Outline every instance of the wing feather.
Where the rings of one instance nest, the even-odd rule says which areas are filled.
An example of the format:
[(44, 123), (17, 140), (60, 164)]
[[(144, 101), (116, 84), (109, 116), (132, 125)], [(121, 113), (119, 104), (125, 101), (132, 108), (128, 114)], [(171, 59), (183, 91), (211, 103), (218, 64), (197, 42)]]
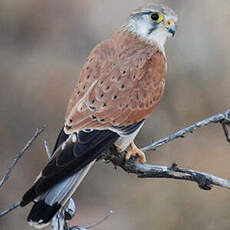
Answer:
[(81, 131), (77, 134), (72, 134), (77, 136), (77, 139), (71, 136), (62, 144), (58, 147), (52, 157), (48, 163), (42, 171), (38, 178), (33, 185), (24, 195), (20, 205), (23, 206), (34, 200), (34, 199), (48, 190), (58, 183), (71, 176), (83, 168), (99, 156), (105, 151), (119, 138), (118, 134), (109, 130), (93, 130), (95, 131), (87, 132)]
[(164, 82), (166, 70), (165, 60), (164, 56), (155, 45), (147, 43), (129, 32), (117, 32), (112, 38), (101, 43), (91, 52), (85, 65), (82, 70), (81, 75), (69, 103), (66, 114), (66, 133), (70, 133), (84, 129), (92, 128), (95, 129), (108, 129), (112, 126), (126, 126), (144, 119), (152, 112), (160, 100), (164, 89)]

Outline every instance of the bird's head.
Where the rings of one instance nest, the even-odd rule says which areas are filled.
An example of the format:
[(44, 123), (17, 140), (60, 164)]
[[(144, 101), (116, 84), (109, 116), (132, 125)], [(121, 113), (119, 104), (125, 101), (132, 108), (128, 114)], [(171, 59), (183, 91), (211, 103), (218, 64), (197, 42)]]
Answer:
[(151, 4), (140, 8), (132, 12), (129, 17), (127, 23), (122, 27), (125, 29), (148, 41), (156, 43), (159, 46), (163, 48), (168, 36), (169, 38), (175, 35), (176, 28), (177, 16), (173, 10), (163, 5), (155, 5)]

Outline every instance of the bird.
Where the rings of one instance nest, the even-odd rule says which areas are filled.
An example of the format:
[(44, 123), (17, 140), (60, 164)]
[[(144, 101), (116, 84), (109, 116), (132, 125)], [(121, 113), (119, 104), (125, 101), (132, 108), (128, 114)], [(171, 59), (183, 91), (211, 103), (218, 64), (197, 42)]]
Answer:
[(175, 36), (177, 19), (176, 13), (169, 7), (157, 4), (148, 4), (131, 12), (123, 26), (109, 38), (101, 42), (92, 49), (82, 69), (67, 106), (64, 125), (59, 134), (51, 158), (27, 192), (23, 196), (19, 206), (23, 207), (33, 201), (34, 204), (26, 220), (33, 226), (39, 228), (46, 226), (58, 211), (65, 205), (95, 162), (100, 156), (113, 146), (119, 151), (126, 151), (125, 161), (127, 161), (134, 156), (142, 163), (146, 162), (145, 154), (134, 144), (134, 140), (144, 123), (159, 103), (164, 92), (167, 68), (166, 56), (164, 47), (167, 38)]

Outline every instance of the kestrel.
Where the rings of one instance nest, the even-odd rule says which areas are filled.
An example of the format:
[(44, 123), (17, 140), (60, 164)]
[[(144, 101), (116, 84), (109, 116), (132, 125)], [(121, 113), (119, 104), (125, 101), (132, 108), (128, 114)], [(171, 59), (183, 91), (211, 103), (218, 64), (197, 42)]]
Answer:
[(143, 125), (145, 120), (153, 111), (160, 101), (165, 87), (165, 81), (167, 66), (164, 45), (168, 37), (174, 36), (176, 27), (177, 17), (173, 10), (162, 5), (147, 5), (132, 12), (121, 29), (110, 38), (98, 44), (91, 52), (83, 68), (68, 105), (65, 118), (65, 124), (58, 137), (52, 157), (28, 191), (24, 195), (21, 202), (22, 207), (33, 201), (35, 202), (27, 219), (33, 226), (40, 228), (49, 222), (55, 214), (69, 199), (97, 158), (114, 144), (119, 151), (127, 150), (126, 161), (132, 156), (137, 155), (142, 163), (146, 162), (145, 155), (135, 145), (133, 140)]

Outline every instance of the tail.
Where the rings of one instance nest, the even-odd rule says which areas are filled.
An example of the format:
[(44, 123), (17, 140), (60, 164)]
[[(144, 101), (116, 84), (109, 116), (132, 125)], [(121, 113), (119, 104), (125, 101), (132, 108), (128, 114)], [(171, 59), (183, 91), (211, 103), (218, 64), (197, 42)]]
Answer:
[(95, 160), (93, 161), (78, 172), (69, 178), (66, 179), (62, 182), (58, 184), (41, 196), (40, 197), (38, 201), (34, 204), (27, 218), (27, 220), (31, 226), (35, 227), (36, 228), (42, 228), (48, 225), (51, 220), (60, 208), (62, 208), (73, 194), (79, 185), (95, 162)]
[(54, 153), (51, 159), (31, 188), (25, 193), (21, 202), (20, 205), (24, 206), (33, 201), (35, 202), (28, 216), (27, 220), (33, 227), (41, 228), (47, 225), (61, 207), (63, 207), (72, 195), (95, 162), (97, 157), (101, 155), (106, 150), (119, 138), (118, 134), (108, 130), (96, 130), (88, 132), (79, 131), (78, 137), (76, 134), (70, 136), (66, 135), (63, 130), (62, 130), (59, 136), (53, 152)]

